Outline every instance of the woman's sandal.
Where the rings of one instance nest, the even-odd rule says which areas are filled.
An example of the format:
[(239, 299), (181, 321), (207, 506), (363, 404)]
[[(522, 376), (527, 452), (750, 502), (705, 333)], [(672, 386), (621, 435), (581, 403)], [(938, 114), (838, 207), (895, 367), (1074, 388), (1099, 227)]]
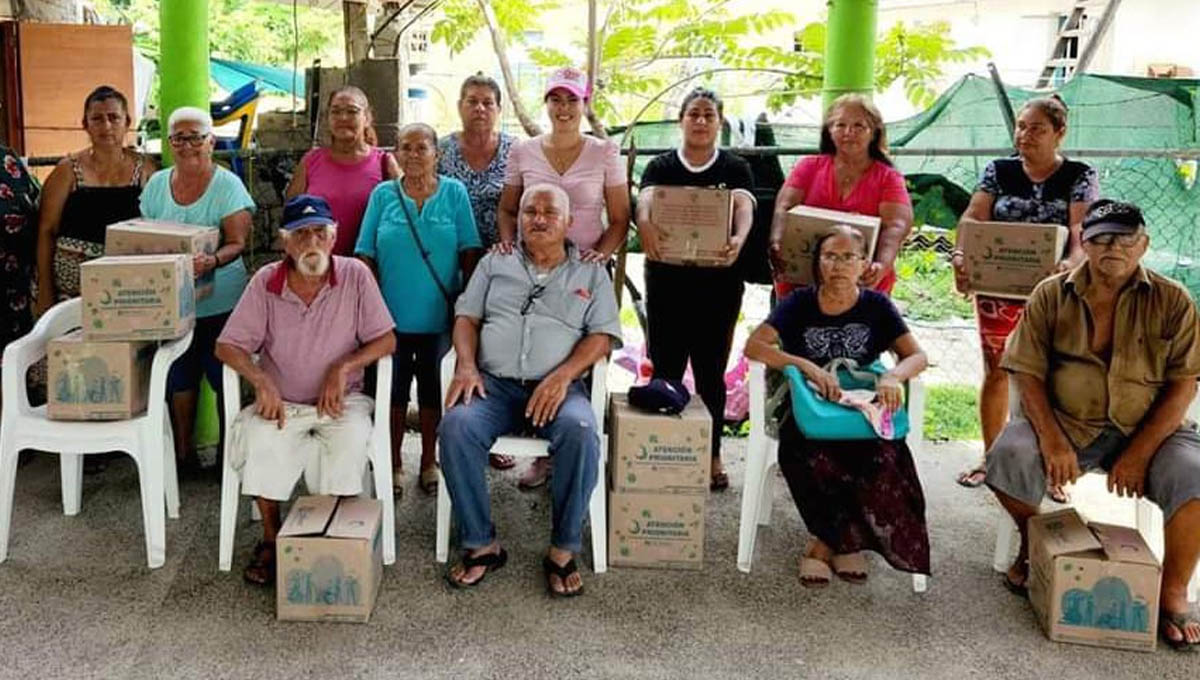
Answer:
[(1027, 581), (1029, 577), (1029, 568), (1028, 561), (1024, 561), (1021, 570), (1025, 576), (1020, 584), (1010, 579), (1007, 572), (1001, 576), (1002, 583), (1007, 590), (1016, 596), (1024, 598), (1028, 596)]
[(728, 489), (730, 484), (728, 474), (724, 471), (722, 471), (712, 475), (710, 485), (710, 491), (722, 491)]
[(426, 495), (435, 495), (438, 489), (439, 479), (438, 469), (436, 465), (420, 472), (419, 483), (419, 487)]
[(402, 497), (405, 483), (406, 483), (406, 474), (401, 470), (392, 472), (392, 488), (394, 497)]
[[(1200, 643), (1189, 643), (1186, 637), (1185, 630), (1187, 626), (1200, 624), (1200, 618), (1191, 612), (1177, 613), (1160, 612), (1159, 635), (1173, 650), (1184, 652), (1194, 652), (1200, 650)], [(1168, 625), (1175, 627), (1182, 637), (1178, 640), (1172, 640), (1165, 631)]]
[(493, 469), (500, 470), (507, 470), (516, 466), (516, 459), (512, 456), (504, 454), (489, 454), (489, 464)]
[(500, 569), (506, 565), (508, 555), (505, 549), (501, 548), (497, 553), (487, 553), (475, 556), (464, 554), (460, 563), (463, 568), (463, 574), (475, 567), (480, 566), (486, 567), (484, 571), (476, 580), (468, 582), (454, 578), (452, 569), (446, 572), (445, 578), (449, 585), (458, 589), (472, 588), (481, 583), (489, 573)]
[(837, 554), (833, 556), (831, 561), (834, 572), (843, 581), (857, 585), (865, 584), (868, 579), (867, 562), (861, 552), (845, 554)]
[[(565, 590), (568, 577), (579, 572), (574, 557), (562, 566), (553, 561), (548, 555), (543, 560), (542, 564), (546, 579), (546, 587), (550, 597), (561, 598), (577, 597), (583, 593), (583, 585), (573, 591)], [(557, 576), (563, 585), (564, 591), (556, 591), (553, 587), (550, 579), (552, 575)]]
[(982, 485), (986, 480), (986, 469), (981, 464), (969, 470), (962, 472), (957, 476), (956, 481), (959, 485), (968, 488), (976, 488)]
[(807, 588), (824, 588), (830, 585), (833, 574), (829, 564), (822, 560), (813, 557), (805, 556), (800, 558), (799, 575), (801, 585)]
[(276, 574), (275, 543), (260, 540), (256, 545), (253, 551), (254, 559), (243, 571), (244, 580), (249, 583), (262, 586), (269, 586), (274, 583)]

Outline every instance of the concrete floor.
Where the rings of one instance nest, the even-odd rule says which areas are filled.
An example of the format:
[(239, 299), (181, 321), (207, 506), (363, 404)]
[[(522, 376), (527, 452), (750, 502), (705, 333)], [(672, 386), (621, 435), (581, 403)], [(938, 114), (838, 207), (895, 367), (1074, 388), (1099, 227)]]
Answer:
[(585, 571), (587, 594), (574, 601), (552, 601), (545, 595), (538, 565), (548, 531), (547, 494), (517, 492), (514, 470), (495, 483), (495, 520), (510, 554), (509, 565), (474, 591), (451, 591), (441, 580), (443, 567), (433, 561), (434, 501), (409, 488), (397, 509), (398, 561), (386, 574), (373, 619), (368, 625), (276, 623), (273, 592), (244, 585), (239, 572), (256, 537), (243, 505), (233, 573), (217, 572), (218, 484), (216, 474), (183, 481), (183, 518), (168, 522), (167, 564), (162, 570), (146, 570), (136, 479), (131, 462), (122, 461), (84, 481), (84, 509), (76, 518), (61, 515), (56, 458), (41, 455), (19, 470), (9, 559), (0, 566), (0, 677), (145, 678), (179, 677), (654, 678), (820, 677), (825, 678), (1195, 678), (1200, 671), (1200, 654), (1178, 654), (1161, 645), (1154, 655), (1054, 644), (1041, 636), (1027, 603), (1004, 591), (990, 567), (995, 507), (986, 492), (956, 487), (951, 476), (978, 455), (978, 445), (930, 445), (917, 457), (927, 495), (935, 572), (927, 594), (913, 594), (909, 580), (872, 555), (872, 580), (861, 588), (837, 582), (823, 592), (803, 589), (795, 576), (794, 559), (806, 536), (781, 478), (777, 478), (774, 524), (761, 530), (754, 573), (742, 574), (735, 564), (744, 440), (726, 440), (734, 488), (710, 499), (704, 572), (614, 569), (599, 577)]

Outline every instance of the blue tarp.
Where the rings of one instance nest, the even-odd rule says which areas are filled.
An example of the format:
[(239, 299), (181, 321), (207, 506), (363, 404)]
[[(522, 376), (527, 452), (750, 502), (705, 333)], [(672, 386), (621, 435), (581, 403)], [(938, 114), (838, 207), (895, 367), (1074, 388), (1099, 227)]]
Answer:
[[(293, 70), (216, 58), (210, 58), (210, 76), (224, 90), (232, 92), (250, 82), (258, 81), (260, 91), (276, 91), (286, 94), (292, 91)], [(305, 91), (305, 76), (303, 71), (296, 73), (295, 81), (296, 95), (302, 97)]]

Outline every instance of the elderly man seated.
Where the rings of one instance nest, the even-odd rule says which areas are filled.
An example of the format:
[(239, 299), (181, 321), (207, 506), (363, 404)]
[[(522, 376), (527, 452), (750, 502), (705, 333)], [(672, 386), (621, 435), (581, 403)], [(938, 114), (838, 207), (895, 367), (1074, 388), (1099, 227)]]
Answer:
[(583, 261), (565, 236), (571, 220), (568, 195), (556, 185), (536, 184), (524, 190), (519, 207), (520, 246), (510, 253), (493, 252), (482, 259), (457, 303), (453, 339), (458, 361), (446, 398), (447, 411), (440, 428), (441, 464), (465, 551), (462, 561), (447, 572), (447, 581), (458, 588), (480, 583), (488, 571), (503, 567), (508, 556), (497, 540), (490, 513), (490, 501), (485, 475), (489, 450), (499, 435), (530, 428), (548, 440), (553, 459), (551, 544), (543, 563), (548, 591), (555, 596), (580, 595), (583, 585), (573, 555), (581, 550), (582, 523), (597, 479), (600, 456), (598, 429), (587, 390), (580, 379), (596, 361), (620, 344), (620, 325), (613, 286), (602, 265)]
[[(362, 492), (373, 407), (371, 399), (361, 393), (364, 367), (394, 351), (393, 322), (370, 270), (359, 260), (331, 255), (337, 229), (328, 205), (320, 196), (300, 195), (286, 202), (281, 233), (286, 259), (263, 267), (250, 282), (218, 339), (216, 355), (254, 385), (255, 402), (240, 413), (231, 428), (230, 452), (232, 468), (240, 470), (243, 493), (255, 497), (263, 519), (263, 536), (244, 575), (248, 582), (269, 585), (274, 579), (275, 537), (280, 525), (279, 501), (287, 501), (302, 473), (310, 493), (350, 496)], [(260, 354), (257, 364), (250, 356)]]
[(1183, 285), (1146, 269), (1139, 263), (1149, 243), (1140, 210), (1131, 204), (1100, 200), (1090, 206), (1081, 231), (1087, 260), (1074, 269), (1043, 281), (1033, 293), (1000, 365), (1014, 375), (1024, 415), (1010, 421), (988, 454), (987, 483), (1021, 530), (1021, 549), (1004, 582), (1014, 592), (1023, 593), (1028, 575), (1026, 522), (1036, 512), (1046, 488), (1072, 482), (1084, 471), (1099, 468), (1107, 473), (1108, 489), (1124, 496), (1145, 496), (1161, 507), (1166, 521), (1159, 631), (1171, 647), (1186, 648), (1200, 644), (1200, 618), (1187, 606), (1186, 587), (1200, 555), (1200, 440), (1194, 423), (1184, 423), (1200, 371), (1196, 308)]

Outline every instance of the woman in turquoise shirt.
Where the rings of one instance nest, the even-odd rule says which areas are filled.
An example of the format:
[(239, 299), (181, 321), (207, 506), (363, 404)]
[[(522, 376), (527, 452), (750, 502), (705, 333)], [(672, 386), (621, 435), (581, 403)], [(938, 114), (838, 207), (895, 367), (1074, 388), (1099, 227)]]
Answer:
[[(212, 159), (214, 140), (211, 118), (207, 112), (194, 107), (182, 107), (172, 113), (169, 120), (169, 140), (175, 167), (158, 171), (149, 179), (140, 196), (140, 207), (143, 217), (189, 224), (202, 228), (221, 230), (220, 244), (215, 253), (197, 253), (192, 263), (197, 278), (213, 272), (214, 290), (208, 298), (197, 301), (196, 310), (197, 319), (191, 347), (171, 368), (168, 379), (177, 460), (184, 466), (196, 467), (194, 433), (197, 392), (201, 376), (205, 374), (219, 397), (221, 390), (221, 366), (214, 356), (215, 342), (247, 284), (247, 271), (241, 256), (248, 241), (255, 204), (239, 178), (231, 172), (215, 164)], [(224, 437), (224, 422), (220, 430)]]
[(396, 155), (404, 177), (379, 184), (371, 193), (354, 251), (375, 270), (384, 298), (396, 324), (397, 342), (392, 386), (391, 433), (394, 490), (403, 489), (401, 450), (411, 383), (416, 377), (422, 442), (419, 487), (432, 495), (438, 486), (435, 459), (436, 434), (441, 415), (440, 361), (448, 349), (448, 334), (452, 326), (453, 302), (468, 280), (482, 249), (466, 187), (458, 180), (437, 174), (437, 134), (430, 126), (416, 122), (399, 130)]

